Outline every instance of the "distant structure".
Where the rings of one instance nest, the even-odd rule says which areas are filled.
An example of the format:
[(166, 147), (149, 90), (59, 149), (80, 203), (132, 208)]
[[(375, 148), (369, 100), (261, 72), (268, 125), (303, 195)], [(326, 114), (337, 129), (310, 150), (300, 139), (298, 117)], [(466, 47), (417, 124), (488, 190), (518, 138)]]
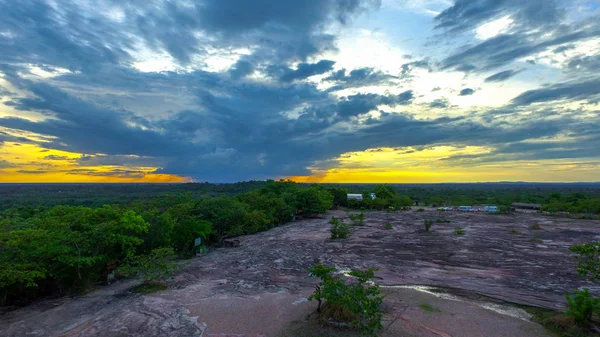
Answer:
[[(347, 194), (347, 199), (350, 200), (357, 200), (362, 201), (363, 199), (363, 195), (361, 194)], [(369, 195), (372, 201), (373, 200), (377, 197), (376, 196), (375, 193), (370, 193)]]
[(362, 194), (347, 194), (347, 199), (350, 200), (357, 200), (362, 201), (363, 199), (363, 198)]
[(527, 203), (522, 203), (514, 202), (516, 203), (512, 203), (511, 206), (513, 210), (540, 210), (541, 208), (541, 204)]

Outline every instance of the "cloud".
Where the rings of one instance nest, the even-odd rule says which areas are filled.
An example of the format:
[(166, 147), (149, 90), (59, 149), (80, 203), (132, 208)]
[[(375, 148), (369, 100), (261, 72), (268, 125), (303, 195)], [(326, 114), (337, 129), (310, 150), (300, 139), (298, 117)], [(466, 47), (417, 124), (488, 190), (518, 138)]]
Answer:
[(283, 74), (281, 75), (280, 80), (283, 82), (290, 82), (295, 80), (304, 79), (308, 78), (308, 77), (325, 73), (331, 71), (335, 62), (330, 60), (322, 60), (318, 62), (310, 64), (311, 63), (303, 63), (299, 64), (295, 70), (289, 69)]
[(465, 96), (472, 95), (475, 91), (474, 89), (470, 88), (464, 88), (466, 89), (462, 89), (459, 94), (461, 96)]
[(373, 68), (364, 67), (351, 70), (348, 74), (347, 69), (341, 69), (332, 73), (330, 76), (323, 80), (335, 82), (338, 84), (329, 90), (332, 91), (340, 90), (345, 88), (358, 87), (372, 85), (380, 85), (389, 83), (398, 77), (387, 74)]
[(434, 108), (446, 108), (450, 106), (450, 102), (445, 98), (439, 98), (441, 99), (436, 99), (432, 101), (429, 105), (429, 107)]
[(580, 99), (589, 99), (598, 98), (600, 95), (600, 79), (594, 79), (586, 81), (561, 83), (544, 88), (527, 91), (519, 95), (512, 100), (512, 103), (516, 105), (528, 105), (534, 103), (546, 102), (565, 99), (569, 100)]
[(14, 164), (11, 163), (5, 160), (0, 160), (0, 169), (10, 168), (14, 167)]
[(254, 66), (250, 62), (242, 60), (240, 60), (229, 70), (230, 76), (231, 74), (232, 79), (238, 79), (246, 76), (250, 74), (254, 71)]
[(526, 1), (510, 0), (456, 0), (452, 6), (446, 9), (435, 17), (436, 28), (448, 30), (452, 32), (461, 32), (488, 22), (495, 19), (507, 16), (513, 17), (515, 22), (519, 25), (530, 27), (542, 27), (553, 24), (560, 21), (564, 16), (564, 12), (560, 9), (556, 0), (530, 0)]
[(52, 171), (42, 170), (18, 170), (15, 172), (23, 174), (44, 174)]
[(70, 158), (66, 156), (53, 155), (49, 155), (42, 158), (45, 160), (70, 160)]
[(499, 72), (488, 77), (483, 81), (488, 82), (501, 82), (506, 80), (514, 76), (520, 72), (518, 71), (511, 70), (507, 70), (505, 71)]
[(434, 70), (430, 60), (428, 59), (423, 59), (421, 60), (413, 61), (408, 63), (402, 64), (401, 69), (401, 75), (405, 76), (409, 76), (412, 71), (419, 68), (430, 71)]

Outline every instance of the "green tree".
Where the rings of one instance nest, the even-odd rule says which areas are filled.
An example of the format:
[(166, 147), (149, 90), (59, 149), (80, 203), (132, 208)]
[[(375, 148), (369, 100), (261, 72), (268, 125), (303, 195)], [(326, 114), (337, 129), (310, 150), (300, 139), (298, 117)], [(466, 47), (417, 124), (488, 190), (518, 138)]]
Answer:
[(385, 185), (379, 185), (375, 187), (374, 192), (376, 196), (376, 198), (383, 199), (387, 199), (389, 200), (394, 198), (397, 194), (396, 190), (389, 186), (384, 184)]
[(332, 208), (333, 202), (333, 196), (327, 191), (317, 186), (312, 186), (308, 188), (301, 189), (296, 192), (298, 206), (301, 211), (303, 215), (311, 215), (319, 213), (323, 213)]

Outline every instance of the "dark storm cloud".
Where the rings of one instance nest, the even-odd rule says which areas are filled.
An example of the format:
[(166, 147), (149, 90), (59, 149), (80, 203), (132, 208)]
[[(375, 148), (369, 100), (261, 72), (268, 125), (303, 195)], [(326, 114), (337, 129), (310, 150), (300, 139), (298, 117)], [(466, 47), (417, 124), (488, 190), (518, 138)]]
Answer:
[(298, 59), (302, 60), (323, 50), (334, 49), (332, 36), (322, 32), (324, 27), (331, 23), (346, 24), (354, 15), (380, 6), (380, 0), (318, 0), (278, 1), (260, 0), (256, 1), (236, 0), (225, 1), (217, 0), (203, 0), (191, 2), (159, 1), (160, 2), (139, 3), (134, 6), (126, 6), (126, 16), (132, 20), (140, 34), (155, 48), (163, 48), (181, 62), (187, 63), (193, 53), (203, 52), (197, 46), (202, 45), (202, 38), (194, 34), (196, 30), (216, 37), (219, 44), (230, 47), (234, 45), (247, 46), (253, 42), (260, 43), (259, 49), (256, 53), (280, 60)]
[(519, 95), (512, 100), (512, 103), (516, 105), (528, 105), (534, 103), (544, 102), (564, 99), (571, 100), (581, 100), (597, 98), (600, 93), (600, 79), (592, 79), (592, 80), (580, 82), (569, 82), (557, 84), (543, 88), (527, 91)]
[(106, 21), (94, 16), (90, 17), (74, 3), (64, 3), (54, 7), (42, 1), (24, 0), (16, 4), (11, 1), (0, 1), (0, 31), (7, 33), (0, 36), (0, 63), (16, 63), (49, 64), (53, 66), (76, 70), (91, 70), (97, 64), (108, 63), (112, 64), (130, 58), (126, 49), (132, 41), (125, 35), (120, 33), (115, 26)]
[(296, 80), (305, 79), (311, 76), (322, 74), (331, 71), (335, 62), (330, 60), (322, 60), (316, 63), (302, 63), (298, 65), (296, 69), (289, 69), (282, 74), (280, 78), (281, 82), (290, 82)]
[(514, 76), (520, 72), (518, 71), (511, 70), (507, 70), (492, 75), (488, 77), (483, 81), (488, 82), (501, 82), (506, 80)]
[(474, 89), (470, 88), (464, 88), (466, 89), (462, 89), (459, 94), (461, 96), (465, 96), (472, 95), (475, 91)]
[(254, 66), (250, 62), (242, 60), (240, 60), (229, 70), (230, 76), (231, 74), (232, 79), (237, 79), (242, 78), (250, 74), (254, 71)]

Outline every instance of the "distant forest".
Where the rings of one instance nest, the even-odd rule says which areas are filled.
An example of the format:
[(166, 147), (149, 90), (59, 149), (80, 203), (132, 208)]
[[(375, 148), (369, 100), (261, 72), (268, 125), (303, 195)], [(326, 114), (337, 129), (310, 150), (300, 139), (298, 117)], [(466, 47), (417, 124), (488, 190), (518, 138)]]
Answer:
[[(4, 210), (17, 206), (50, 206), (64, 205), (98, 207), (108, 204), (119, 204), (123, 205), (150, 200), (167, 195), (190, 194), (193, 198), (201, 197), (234, 196), (265, 187), (268, 181), (249, 181), (229, 184), (195, 183), (173, 184), (0, 184), (0, 210)], [(509, 206), (512, 202), (536, 203), (544, 205), (550, 211), (564, 211), (588, 213), (600, 213), (600, 183), (472, 183), (462, 184), (389, 184), (398, 194), (407, 196), (420, 205), (440, 206), (453, 205), (477, 205), (492, 204)], [(325, 188), (341, 188), (350, 193), (366, 193), (374, 191), (376, 184), (319, 184)], [(300, 188), (312, 186), (310, 184), (297, 184)]]

